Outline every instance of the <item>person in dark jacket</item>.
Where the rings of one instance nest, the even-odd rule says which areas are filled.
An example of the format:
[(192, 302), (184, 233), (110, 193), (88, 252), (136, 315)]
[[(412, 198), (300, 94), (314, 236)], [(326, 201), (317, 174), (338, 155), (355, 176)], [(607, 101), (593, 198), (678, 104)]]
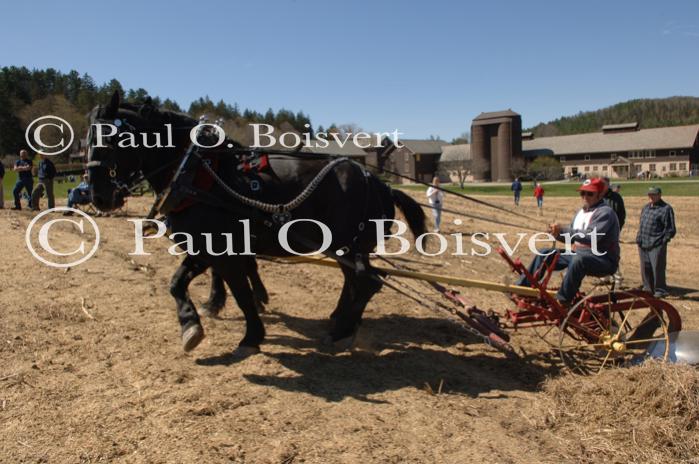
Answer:
[(643, 289), (659, 298), (669, 295), (666, 282), (667, 245), (676, 234), (674, 212), (671, 206), (662, 200), (662, 190), (658, 187), (651, 187), (648, 192), (649, 201), (642, 209), (638, 233), (636, 239), (639, 251), (643, 284)]
[[(556, 265), (556, 270), (567, 269), (563, 282), (556, 296), (557, 300), (564, 306), (570, 305), (579, 289), (583, 279), (587, 275), (604, 276), (613, 274), (617, 269), (620, 257), (619, 236), (619, 225), (617, 215), (603, 202), (606, 187), (601, 179), (595, 178), (585, 181), (578, 189), (584, 205), (578, 212), (568, 227), (557, 224), (550, 224), (549, 231), (558, 241), (565, 241), (565, 235), (571, 237), (573, 244), (573, 253), (561, 252)], [(545, 261), (550, 263), (556, 250), (552, 248), (539, 251), (529, 267), (529, 272), (533, 275)], [(523, 274), (516, 285), (530, 286), (528, 281)], [(597, 250), (593, 249), (593, 233), (597, 234)]]
[(42, 154), (37, 173), (38, 183), (34, 189), (31, 196), (31, 206), (33, 211), (39, 211), (39, 202), (42, 195), (46, 192), (48, 203), (48, 208), (51, 209), (55, 207), (55, 202), (53, 186), (53, 182), (56, 174), (56, 170), (55, 166), (48, 156)]
[[(609, 177), (602, 177), (607, 187), (605, 195), (603, 199), (606, 205), (608, 206), (616, 213), (619, 223), (620, 233), (625, 223), (626, 215), (625, 205), (622, 196), (612, 188)], [(613, 277), (617, 286), (621, 287), (623, 283), (623, 277), (621, 271), (621, 266), (619, 266)]]
[(602, 177), (607, 187), (605, 195), (603, 199), (606, 204), (616, 213), (619, 221), (620, 230), (622, 229), (625, 223), (626, 215), (625, 207), (623, 199), (621, 195), (613, 190), (611, 186), (609, 177)]
[(523, 188), (519, 178), (515, 178), (511, 185), (511, 190), (513, 191), (514, 195), (514, 203), (517, 207), (519, 204), (521, 193)]
[(14, 206), (12, 209), (17, 210), (21, 210), (20, 198), (22, 190), (26, 188), (27, 195), (31, 195), (33, 184), (33, 179), (32, 172), (33, 164), (31, 160), (29, 159), (27, 150), (22, 149), (20, 152), (20, 158), (15, 163), (13, 170), (18, 173), (18, 178), (13, 190), (14, 202)]

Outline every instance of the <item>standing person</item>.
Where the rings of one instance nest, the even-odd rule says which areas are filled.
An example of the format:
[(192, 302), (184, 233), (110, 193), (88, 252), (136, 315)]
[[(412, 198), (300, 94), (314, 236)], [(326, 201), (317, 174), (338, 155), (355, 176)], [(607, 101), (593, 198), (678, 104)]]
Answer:
[(540, 216), (543, 215), (543, 204), (544, 190), (540, 183), (537, 182), (534, 191), (534, 195), (537, 201), (538, 213)]
[(639, 251), (643, 284), (643, 289), (658, 298), (666, 297), (669, 293), (666, 282), (667, 245), (676, 233), (674, 212), (671, 206), (662, 200), (662, 190), (655, 186), (648, 190), (649, 201), (643, 208), (641, 213), (639, 229), (636, 239)]
[[(606, 191), (603, 199), (604, 203), (612, 209), (616, 214), (619, 222), (620, 232), (625, 223), (626, 214), (625, 205), (622, 197), (618, 192), (613, 190), (609, 177), (602, 177), (606, 187)], [(613, 275), (616, 285), (621, 286), (623, 279), (621, 272), (621, 265)]]
[(515, 178), (511, 185), (511, 190), (513, 191), (514, 195), (514, 203), (517, 207), (519, 204), (522, 189), (522, 185), (519, 179), (520, 178)]
[(17, 160), (14, 166), (13, 170), (18, 173), (18, 178), (13, 190), (14, 204), (13, 210), (21, 210), (20, 198), (22, 190), (25, 189), (28, 195), (32, 194), (33, 180), (32, 173), (33, 163), (29, 159), (27, 150), (22, 149), (20, 152), (20, 159)]
[(443, 201), (444, 193), (439, 189), (440, 185), (440, 180), (436, 175), (432, 181), (432, 185), (427, 190), (426, 195), (432, 208), (433, 218), (434, 216), (435, 227), (434, 232), (440, 233), (441, 212), (443, 205)]
[(32, 211), (39, 211), (39, 201), (45, 190), (47, 196), (48, 204), (48, 208), (51, 209), (55, 207), (55, 201), (53, 187), (53, 181), (56, 174), (56, 170), (55, 166), (48, 156), (42, 154), (37, 173), (38, 183), (31, 196), (31, 205)]
[(619, 221), (620, 229), (623, 229), (624, 224), (626, 216), (625, 205), (622, 197), (619, 193), (614, 191), (611, 187), (610, 180), (608, 177), (602, 177), (606, 187), (606, 192), (604, 196), (604, 201), (617, 215)]
[(4, 209), (4, 194), (3, 183), (5, 172), (5, 168), (1, 161), (0, 163), (0, 209)]

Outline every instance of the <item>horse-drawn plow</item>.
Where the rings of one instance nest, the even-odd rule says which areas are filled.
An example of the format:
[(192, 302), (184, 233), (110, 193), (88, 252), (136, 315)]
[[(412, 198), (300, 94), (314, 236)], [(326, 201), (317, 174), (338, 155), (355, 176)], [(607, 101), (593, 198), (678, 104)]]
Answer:
[[(483, 215), (482, 221), (539, 232), (532, 218), (497, 204), (432, 185), (381, 166), (363, 165), (340, 155), (303, 153), (298, 151), (250, 149), (230, 139), (224, 149), (183, 139), (173, 149), (160, 153), (158, 159), (139, 154), (126, 156), (114, 139), (106, 150), (91, 150), (88, 163), (94, 203), (102, 209), (116, 209), (144, 178), (159, 194), (147, 218), (162, 214), (176, 233), (219, 232), (219, 245), (234, 232), (229, 218), (248, 218), (256, 227), (256, 253), (286, 259), (290, 250), (282, 251), (275, 241), (282, 229), (288, 232), (291, 218), (323, 222), (333, 238), (336, 253), (309, 261), (315, 264), (342, 267), (345, 285), (333, 317), (336, 323), (330, 333), (333, 343), (352, 339), (370, 297), (384, 285), (401, 293), (401, 278), (422, 280), (451, 303), (445, 306), (443, 299), (435, 306), (454, 315), (472, 335), (509, 356), (519, 356), (511, 341), (510, 332), (532, 328), (559, 356), (566, 368), (577, 373), (597, 373), (608, 367), (639, 363), (652, 351), (665, 360), (670, 352), (670, 333), (681, 331), (681, 321), (675, 307), (642, 291), (616, 289), (613, 281), (600, 281), (587, 293), (574, 290), (564, 297), (571, 304), (561, 304), (552, 290), (551, 278), (561, 256), (558, 251), (532, 272), (501, 249), (499, 253), (512, 272), (532, 284), (523, 286), (426, 273), (381, 257), (388, 266), (370, 264), (370, 251), (377, 249), (377, 241), (366, 232), (369, 222), (394, 218), (396, 208), (401, 211), (416, 238), (424, 234), (426, 216), (420, 204), (403, 192), (385, 184), (369, 168), (412, 181), (518, 218), (521, 224), (508, 224)], [(265, 333), (248, 282), (254, 264), (233, 254), (221, 259), (211, 251), (203, 257), (184, 260), (173, 281), (172, 292), (177, 301), (184, 351), (193, 350), (205, 335), (197, 314), (185, 294), (191, 278), (211, 266), (239, 296), (246, 319), (246, 334), (241, 343), (241, 353), (258, 353)], [(186, 116), (162, 112), (148, 106), (121, 105), (118, 92), (106, 107), (97, 106), (91, 114), (92, 128), (114, 121), (129, 121), (127, 129), (137, 132), (177, 120), (176, 127), (210, 142), (220, 134)], [(507, 294), (511, 305), (503, 310), (479, 309), (456, 290), (443, 285), (481, 289)], [(318, 237), (307, 227), (290, 235), (295, 244), (306, 250), (328, 250), (309, 237)], [(618, 249), (619, 224), (615, 218), (601, 223), (617, 233), (608, 235), (608, 250)], [(604, 274), (611, 264), (595, 261), (590, 270), (580, 276)], [(582, 198), (598, 201), (589, 209), (603, 202), (597, 190)], [(590, 229), (583, 220), (576, 229)], [(199, 249), (209, 249), (200, 237)], [(581, 216), (589, 222), (594, 212)], [(234, 242), (245, 241), (239, 232)]]
[[(548, 265), (544, 265), (532, 276), (519, 259), (512, 259), (502, 248), (498, 252), (514, 274), (525, 274), (533, 284), (529, 287), (415, 271), (407, 266), (385, 258), (378, 258), (390, 266), (374, 265), (374, 270), (383, 277), (385, 285), (410, 297), (402, 290), (398, 279), (418, 280), (427, 284), (449, 301), (451, 305), (439, 304), (437, 308), (452, 314), (465, 329), (483, 342), (513, 358), (519, 358), (520, 354), (512, 343), (511, 332), (530, 329), (549, 346), (568, 370), (578, 374), (597, 374), (605, 368), (634, 365), (647, 358), (652, 349), (657, 357), (659, 346), (662, 360), (667, 360), (670, 354), (671, 334), (681, 330), (681, 318), (673, 306), (641, 290), (616, 290), (613, 278), (601, 278), (588, 293), (579, 292), (571, 307), (562, 306), (556, 299), (550, 285), (557, 257)], [(480, 309), (458, 291), (443, 284), (456, 287), (481, 289), (507, 294), (512, 306), (501, 311)], [(337, 262), (326, 258), (300, 257), (283, 261), (289, 263), (309, 263), (322, 266), (337, 267)], [(413, 298), (424, 306), (424, 300)], [(521, 346), (519, 352), (526, 353)]]

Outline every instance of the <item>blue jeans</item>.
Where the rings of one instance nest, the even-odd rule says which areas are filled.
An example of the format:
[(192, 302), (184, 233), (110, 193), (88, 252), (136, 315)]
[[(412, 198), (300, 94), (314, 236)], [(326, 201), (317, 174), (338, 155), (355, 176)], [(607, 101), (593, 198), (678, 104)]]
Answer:
[(543, 204), (543, 197), (537, 197), (537, 206), (538, 208), (542, 208)]
[[(33, 188), (33, 178), (25, 179), (18, 178), (13, 190), (14, 202), (16, 208), (21, 208), (20, 197), (22, 189), (26, 189), (27, 194), (31, 199), (31, 195)], [(28, 207), (31, 207), (31, 205), (28, 201)]]
[(72, 208), (77, 204), (89, 204), (91, 201), (91, 196), (89, 190), (82, 189), (78, 188), (75, 188), (71, 190), (70, 189), (68, 197), (68, 202), (67, 206)]
[(441, 207), (441, 203), (434, 203), (432, 209), (432, 213), (434, 218), (435, 226), (435, 230), (439, 230), (440, 228), (441, 218), (441, 214), (442, 210)]
[(519, 205), (519, 204), (521, 193), (520, 191), (514, 191), (514, 201), (515, 205)]
[[(560, 301), (571, 302), (575, 296), (579, 289), (583, 279), (586, 275), (599, 276), (605, 276), (615, 274), (619, 263), (606, 256), (597, 256), (588, 248), (580, 248), (571, 255), (561, 253), (554, 269), (559, 270), (567, 269), (562, 285), (559, 290), (556, 297)], [(528, 268), (529, 273), (533, 275), (535, 271), (539, 268), (545, 260), (549, 264), (555, 255), (545, 256), (544, 255), (552, 252), (556, 248), (541, 249)], [(531, 285), (523, 274), (518, 281), (516, 285), (527, 286)]]

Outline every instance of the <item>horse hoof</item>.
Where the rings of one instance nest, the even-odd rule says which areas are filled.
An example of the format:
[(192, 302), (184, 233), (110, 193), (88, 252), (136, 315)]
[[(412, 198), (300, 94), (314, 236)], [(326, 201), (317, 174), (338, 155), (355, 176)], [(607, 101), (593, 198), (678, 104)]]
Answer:
[(337, 340), (333, 340), (332, 336), (329, 335), (322, 339), (322, 345), (325, 347), (330, 348), (334, 351), (340, 352), (350, 350), (355, 342), (356, 334), (343, 338)]
[(346, 351), (350, 350), (353, 346), (355, 341), (355, 335), (347, 337), (337, 340), (333, 342), (333, 346), (336, 350), (341, 351)]
[(185, 330), (182, 334), (182, 345), (184, 352), (189, 352), (196, 348), (203, 339), (205, 335), (204, 334), (204, 330), (200, 324), (194, 324)]
[(261, 351), (259, 347), (249, 346), (240, 346), (233, 351), (233, 357), (239, 359), (244, 359), (254, 355), (260, 353)]

